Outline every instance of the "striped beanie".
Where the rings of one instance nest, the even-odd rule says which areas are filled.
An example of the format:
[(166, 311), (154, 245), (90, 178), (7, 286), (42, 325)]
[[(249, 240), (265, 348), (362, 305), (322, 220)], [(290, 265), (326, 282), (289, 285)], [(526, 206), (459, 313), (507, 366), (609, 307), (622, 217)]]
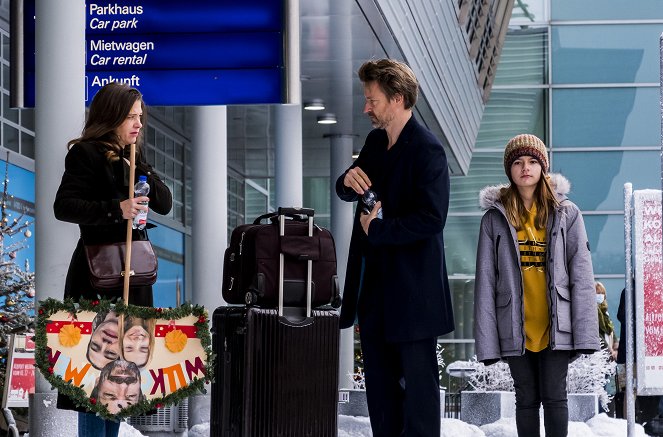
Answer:
[(548, 157), (545, 144), (539, 138), (534, 135), (528, 134), (521, 134), (514, 137), (507, 143), (504, 154), (504, 167), (507, 175), (511, 180), (511, 166), (516, 159), (522, 156), (532, 156), (541, 164), (543, 174), (548, 173), (549, 167)]

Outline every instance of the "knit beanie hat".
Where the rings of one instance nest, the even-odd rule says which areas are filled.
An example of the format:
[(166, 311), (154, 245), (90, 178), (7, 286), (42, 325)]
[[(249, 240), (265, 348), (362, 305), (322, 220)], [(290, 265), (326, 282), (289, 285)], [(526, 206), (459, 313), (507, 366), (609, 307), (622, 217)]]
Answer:
[(539, 138), (534, 135), (528, 134), (521, 134), (514, 137), (507, 143), (504, 154), (504, 167), (507, 175), (511, 180), (511, 167), (514, 161), (518, 158), (525, 155), (534, 157), (540, 164), (545, 175), (549, 169), (549, 163), (545, 144)]

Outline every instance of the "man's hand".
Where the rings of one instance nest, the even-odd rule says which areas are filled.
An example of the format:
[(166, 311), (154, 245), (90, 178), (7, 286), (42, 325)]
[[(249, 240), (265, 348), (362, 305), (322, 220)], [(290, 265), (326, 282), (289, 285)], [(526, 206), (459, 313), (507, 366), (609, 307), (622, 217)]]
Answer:
[(363, 195), (365, 190), (369, 189), (372, 184), (370, 180), (363, 170), (358, 167), (354, 167), (349, 170), (346, 174), (343, 182), (345, 187), (352, 188), (357, 194)]
[(381, 207), (381, 203), (379, 200), (374, 206), (370, 214), (361, 213), (360, 218), (360, 222), (364, 231), (367, 236), (368, 234), (369, 227), (371, 221), (376, 218), (379, 211)]

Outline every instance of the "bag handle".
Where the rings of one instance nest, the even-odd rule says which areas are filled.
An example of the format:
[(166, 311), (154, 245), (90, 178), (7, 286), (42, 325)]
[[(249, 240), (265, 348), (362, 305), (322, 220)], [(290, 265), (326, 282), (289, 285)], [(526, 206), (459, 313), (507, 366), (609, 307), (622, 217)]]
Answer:
[[(128, 219), (127, 224), (125, 258), (124, 269), (123, 300), (127, 305), (129, 301), (129, 289), (131, 272), (132, 238), (132, 220)], [(134, 193), (133, 188), (135, 184), (135, 161), (136, 143), (131, 143), (130, 148), (129, 192), (128, 194), (131, 201), (134, 197)]]
[(314, 217), (314, 209), (310, 208), (292, 207), (279, 207), (277, 212), (270, 212), (259, 216), (254, 220), (253, 224), (255, 225), (260, 224), (262, 220), (269, 219), (273, 221), (280, 216), (285, 216), (303, 222), (307, 222), (309, 217)]

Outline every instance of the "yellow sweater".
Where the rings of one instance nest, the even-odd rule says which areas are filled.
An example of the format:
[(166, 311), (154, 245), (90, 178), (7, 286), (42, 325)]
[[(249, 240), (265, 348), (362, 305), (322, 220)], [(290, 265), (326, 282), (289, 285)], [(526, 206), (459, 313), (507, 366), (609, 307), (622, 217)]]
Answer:
[(525, 348), (533, 352), (538, 352), (546, 348), (549, 343), (549, 305), (546, 290), (545, 255), (546, 251), (546, 229), (536, 229), (534, 222), (537, 207), (533, 205), (522, 230), (517, 231), (517, 236), (519, 244), (524, 291), (523, 299), (524, 311), (524, 327), (526, 338)]

